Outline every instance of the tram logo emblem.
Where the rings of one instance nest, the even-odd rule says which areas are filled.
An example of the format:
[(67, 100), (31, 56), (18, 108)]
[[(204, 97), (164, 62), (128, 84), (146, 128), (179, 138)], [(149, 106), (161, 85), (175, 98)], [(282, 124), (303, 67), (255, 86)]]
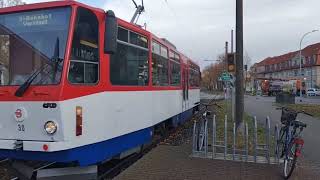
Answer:
[(21, 122), (27, 117), (27, 113), (25, 109), (23, 108), (17, 108), (14, 113), (14, 117), (16, 121)]
[(17, 109), (15, 113), (16, 118), (21, 118), (22, 116), (22, 110), (21, 109)]

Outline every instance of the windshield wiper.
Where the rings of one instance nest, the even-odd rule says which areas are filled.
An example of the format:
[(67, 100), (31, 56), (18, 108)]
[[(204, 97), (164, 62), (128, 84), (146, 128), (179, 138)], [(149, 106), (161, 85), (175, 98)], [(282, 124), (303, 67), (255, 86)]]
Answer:
[[(46, 63), (46, 64), (37, 70), (33, 73), (31, 75), (16, 91), (15, 94), (15, 96), (20, 97), (24, 96), (23, 95), (29, 87), (39, 74), (51, 65), (53, 64), (49, 63)], [(53, 68), (56, 73), (57, 69), (58, 64), (64, 59), (59, 58), (59, 39), (58, 37), (55, 43), (54, 56), (49, 61), (54, 63), (54, 68)]]

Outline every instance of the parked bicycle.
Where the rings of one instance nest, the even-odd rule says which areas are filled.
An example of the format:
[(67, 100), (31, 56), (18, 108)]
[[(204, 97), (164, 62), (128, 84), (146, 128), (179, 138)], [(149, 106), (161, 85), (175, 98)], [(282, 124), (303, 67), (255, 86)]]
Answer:
[(223, 108), (213, 101), (215, 101), (214, 99), (207, 103), (200, 103), (201, 107), (202, 107), (196, 115), (196, 119), (198, 119), (197, 127), (193, 127), (196, 128), (196, 133), (199, 138), (195, 144), (196, 144), (196, 147), (197, 151), (202, 151), (205, 146), (206, 141), (205, 136), (208, 123), (208, 117), (211, 116), (212, 112), (209, 109), (210, 106), (215, 106), (219, 108)]
[(284, 166), (283, 171), (285, 179), (287, 179), (291, 176), (294, 169), (296, 167), (297, 159), (301, 154), (301, 151), (304, 144), (304, 140), (302, 138), (301, 133), (307, 126), (306, 124), (300, 121), (296, 120), (298, 114), (302, 113), (307, 115), (312, 116), (311, 114), (307, 113), (304, 111), (296, 111), (292, 109), (290, 109), (286, 107), (282, 107), (280, 108), (276, 108), (282, 110), (281, 119), (282, 126), (280, 130), (280, 134), (279, 139), (277, 143), (276, 152), (280, 157), (280, 158), (284, 158)]

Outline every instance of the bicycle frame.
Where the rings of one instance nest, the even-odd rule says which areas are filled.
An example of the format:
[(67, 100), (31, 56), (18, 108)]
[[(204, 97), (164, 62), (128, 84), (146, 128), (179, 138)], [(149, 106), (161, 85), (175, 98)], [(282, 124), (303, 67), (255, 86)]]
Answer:
[(285, 133), (286, 136), (284, 144), (285, 157), (287, 160), (288, 156), (288, 149), (291, 139), (292, 133), (292, 131), (290, 135), (290, 126), (286, 126), (285, 129), (284, 133)]
[(284, 132), (286, 135), (286, 137), (284, 145), (285, 154), (285, 158), (288, 158), (288, 153), (290, 149), (289, 148), (290, 146), (288, 145), (292, 144), (292, 143), (297, 145), (299, 147), (295, 150), (297, 151), (292, 153), (295, 153), (295, 156), (299, 157), (301, 154), (301, 150), (304, 144), (304, 140), (300, 137), (302, 131), (301, 128), (298, 134), (297, 133), (297, 127), (293, 127), (293, 128), (291, 131), (290, 128), (291, 126), (289, 125), (285, 127), (285, 131)]

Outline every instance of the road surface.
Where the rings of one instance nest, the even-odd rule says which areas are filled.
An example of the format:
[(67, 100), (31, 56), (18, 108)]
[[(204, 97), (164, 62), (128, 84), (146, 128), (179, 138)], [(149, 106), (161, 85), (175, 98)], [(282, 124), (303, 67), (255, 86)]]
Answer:
[[(320, 119), (313, 118), (305, 115), (300, 115), (296, 118), (298, 119), (306, 123), (307, 123), (307, 127), (303, 133), (303, 137), (305, 141), (304, 150), (304, 158), (309, 161), (314, 163), (320, 165)], [(272, 105), (276, 100), (272, 97), (250, 96), (245, 96), (245, 111), (252, 116), (256, 116), (259, 122), (263, 122), (267, 116), (270, 116), (272, 128), (277, 124), (281, 124), (280, 121), (281, 111), (275, 109), (276, 107)], [(312, 103), (317, 103), (318, 99), (317, 100), (311, 99)], [(304, 102), (306, 101), (304, 98)]]

